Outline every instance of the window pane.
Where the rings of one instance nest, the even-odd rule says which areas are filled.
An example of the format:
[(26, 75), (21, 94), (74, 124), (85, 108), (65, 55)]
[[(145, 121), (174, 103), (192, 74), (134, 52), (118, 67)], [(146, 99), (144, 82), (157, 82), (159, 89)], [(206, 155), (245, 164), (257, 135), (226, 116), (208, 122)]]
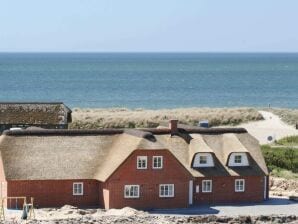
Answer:
[(200, 164), (207, 164), (207, 157), (205, 156), (200, 156)]
[(154, 156), (153, 159), (153, 168), (162, 168), (162, 156)]
[(236, 155), (234, 158), (235, 163), (241, 163), (242, 161), (242, 156), (240, 155)]
[(147, 167), (147, 157), (145, 156), (138, 156), (137, 159), (137, 168), (144, 169), (148, 168)]

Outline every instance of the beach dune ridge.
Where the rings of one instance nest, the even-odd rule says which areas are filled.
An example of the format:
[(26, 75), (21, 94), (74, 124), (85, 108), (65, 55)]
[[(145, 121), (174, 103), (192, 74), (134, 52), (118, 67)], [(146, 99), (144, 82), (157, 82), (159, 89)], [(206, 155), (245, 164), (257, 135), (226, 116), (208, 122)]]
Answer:
[(170, 119), (178, 119), (180, 123), (190, 125), (198, 125), (198, 122), (202, 120), (208, 120), (211, 126), (228, 125), (237, 125), (244, 122), (255, 121), (263, 119), (262, 115), (255, 108), (189, 108), (167, 109), (154, 110), (146, 109), (109, 108), (87, 109), (89, 108), (73, 108), (73, 121), (69, 128), (74, 129), (87, 129), (110, 128), (151, 128), (156, 127), (161, 123), (166, 122)]

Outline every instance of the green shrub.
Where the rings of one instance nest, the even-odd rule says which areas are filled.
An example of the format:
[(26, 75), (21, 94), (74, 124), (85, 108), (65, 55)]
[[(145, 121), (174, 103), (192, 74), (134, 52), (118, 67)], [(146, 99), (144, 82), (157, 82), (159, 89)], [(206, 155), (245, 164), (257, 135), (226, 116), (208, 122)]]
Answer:
[(268, 145), (264, 145), (261, 147), (267, 165), (270, 170), (273, 170), (278, 168), (290, 170), (297, 174), (298, 171), (298, 149), (288, 147), (286, 148), (273, 148)]

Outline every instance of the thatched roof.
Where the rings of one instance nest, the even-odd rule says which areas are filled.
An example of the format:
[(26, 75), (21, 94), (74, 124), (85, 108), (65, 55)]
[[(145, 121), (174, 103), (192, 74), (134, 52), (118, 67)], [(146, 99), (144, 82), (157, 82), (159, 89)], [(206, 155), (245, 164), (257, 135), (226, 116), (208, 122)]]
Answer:
[(0, 124), (11, 124), (34, 125), (45, 125), (52, 124), (56, 125), (61, 124), (66, 124), (71, 121), (71, 110), (61, 102), (53, 102), (49, 103), (41, 102), (0, 102)]
[[(177, 159), (193, 176), (197, 177), (210, 175), (214, 176), (221, 175), (263, 175), (268, 173), (268, 172), (257, 141), (247, 133), (197, 134), (188, 133), (190, 141), (179, 134), (172, 136), (169, 129), (149, 129), (153, 132), (140, 130), (122, 130), (110, 129), (108, 130), (86, 131), (65, 130), (63, 131), (57, 130), (53, 131), (43, 130), (19, 131), (9, 131), (0, 136), (0, 149), (5, 175), (8, 180), (28, 180), (63, 179), (96, 179), (104, 182), (136, 149), (149, 150), (169, 150)], [(225, 165), (225, 153), (223, 153), (226, 137), (231, 141), (236, 141), (235, 145), (242, 144), (239, 146), (246, 148), (250, 155), (250, 166), (243, 169), (239, 168), (231, 169)], [(190, 160), (192, 160), (192, 155), (196, 152), (196, 148), (213, 152), (216, 158), (215, 167), (211, 168), (194, 169), (190, 167)], [(191, 149), (193, 153), (189, 153)]]

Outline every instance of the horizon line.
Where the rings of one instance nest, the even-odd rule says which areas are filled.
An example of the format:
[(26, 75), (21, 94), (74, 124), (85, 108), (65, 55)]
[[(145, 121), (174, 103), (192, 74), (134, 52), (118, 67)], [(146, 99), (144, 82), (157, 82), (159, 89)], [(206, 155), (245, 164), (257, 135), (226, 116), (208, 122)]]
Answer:
[(298, 51), (293, 52), (285, 51), (0, 51), (0, 54), (59, 54), (57, 53), (66, 54), (157, 54), (155, 53), (164, 54), (297, 54), (298, 52)]

